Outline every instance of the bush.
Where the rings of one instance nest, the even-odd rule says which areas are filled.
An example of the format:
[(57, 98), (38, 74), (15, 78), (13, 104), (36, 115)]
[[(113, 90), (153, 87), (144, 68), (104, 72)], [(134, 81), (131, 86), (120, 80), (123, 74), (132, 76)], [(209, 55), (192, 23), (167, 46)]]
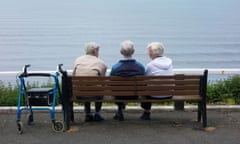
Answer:
[(225, 86), (227, 90), (227, 93), (234, 99), (237, 104), (240, 104), (240, 76), (238, 75), (236, 75), (232, 77), (225, 81)]
[[(0, 80), (0, 106), (17, 106), (18, 100), (19, 91), (19, 87), (17, 85), (13, 86), (9, 82), (7, 86)], [(27, 81), (26, 85), (27, 89), (38, 87), (53, 87), (53, 82), (51, 81), (46, 82), (48, 83), (44, 83), (40, 85), (40, 84), (36, 82), (32, 83), (28, 83)], [(59, 95), (57, 93), (57, 104), (59, 100)]]
[(2, 81), (0, 81), (0, 106), (16, 106), (17, 104), (18, 90), (17, 86), (13, 87), (10, 82), (9, 84), (8, 82), (8, 84), (9, 85), (5, 86)]
[(239, 75), (235, 75), (225, 80), (221, 80), (214, 82), (209, 82), (207, 92), (207, 96), (208, 103), (225, 102), (229, 99), (234, 99), (234, 100), (236, 104), (240, 104), (240, 77)]

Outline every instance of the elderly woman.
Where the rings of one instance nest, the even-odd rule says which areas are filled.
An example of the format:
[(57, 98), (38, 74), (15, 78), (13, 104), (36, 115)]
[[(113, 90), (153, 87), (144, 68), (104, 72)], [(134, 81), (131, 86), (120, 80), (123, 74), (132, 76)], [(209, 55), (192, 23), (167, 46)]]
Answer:
[[(148, 52), (148, 54), (151, 60), (147, 65), (146, 67), (146, 71), (145, 75), (155, 75), (153, 76), (160, 75), (173, 75), (173, 69), (172, 60), (169, 58), (163, 55), (164, 53), (164, 46), (162, 43), (158, 42), (152, 42), (147, 46)], [(144, 120), (150, 120), (150, 116), (151, 104), (150, 102), (144, 102), (146, 103), (142, 103), (141, 106), (144, 110), (144, 111), (141, 117), (140, 118)], [(172, 96), (149, 96), (147, 98), (169, 98)]]

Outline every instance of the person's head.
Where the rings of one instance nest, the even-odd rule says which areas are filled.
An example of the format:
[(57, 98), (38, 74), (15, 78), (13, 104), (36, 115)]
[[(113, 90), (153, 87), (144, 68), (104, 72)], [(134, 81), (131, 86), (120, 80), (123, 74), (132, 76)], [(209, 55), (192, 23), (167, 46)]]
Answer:
[(128, 40), (124, 41), (121, 43), (121, 48), (120, 52), (123, 56), (127, 58), (132, 57), (133, 54), (135, 50), (134, 49), (134, 43), (132, 41)]
[(162, 43), (158, 42), (153, 42), (149, 44), (148, 43), (147, 49), (148, 47), (148, 53), (150, 58), (153, 59), (160, 56), (163, 56), (164, 50), (164, 45)]
[(85, 51), (87, 55), (90, 55), (98, 57), (99, 53), (99, 51), (100, 45), (94, 42), (88, 42), (90, 43), (86, 43), (85, 46)]

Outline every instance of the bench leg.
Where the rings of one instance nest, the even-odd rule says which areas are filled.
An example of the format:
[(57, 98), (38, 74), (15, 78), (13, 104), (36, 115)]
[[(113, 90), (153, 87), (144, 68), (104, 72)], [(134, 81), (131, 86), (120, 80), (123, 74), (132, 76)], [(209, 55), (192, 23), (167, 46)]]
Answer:
[(198, 104), (198, 108), (197, 121), (200, 122), (202, 117), (202, 105), (200, 101)]
[(70, 109), (69, 110), (71, 121), (74, 122), (74, 115), (73, 102), (72, 102), (68, 105), (70, 105)]
[(69, 86), (70, 88), (70, 79), (68, 79), (67, 74), (68, 73), (64, 72), (62, 78), (62, 102), (64, 111), (63, 111), (65, 127), (65, 130), (69, 130), (70, 128), (70, 112), (69, 114), (70, 106), (70, 95), (71, 97)]
[(70, 117), (69, 108), (69, 104), (65, 102), (64, 103), (63, 107), (64, 105), (64, 112), (63, 110), (64, 118), (65, 125), (66, 127), (65, 126), (66, 130), (69, 130), (70, 128)]
[(197, 119), (199, 123), (202, 119), (202, 126), (203, 128), (207, 127), (207, 112), (206, 103), (202, 102), (199, 102), (198, 105), (198, 112)]
[(207, 127), (207, 112), (206, 103), (203, 102), (202, 109), (202, 113), (203, 123), (202, 124), (203, 128)]

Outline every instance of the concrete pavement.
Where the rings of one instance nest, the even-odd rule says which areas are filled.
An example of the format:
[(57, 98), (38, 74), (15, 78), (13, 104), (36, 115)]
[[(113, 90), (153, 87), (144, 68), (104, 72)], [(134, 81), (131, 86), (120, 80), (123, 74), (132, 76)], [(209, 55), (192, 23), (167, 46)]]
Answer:
[[(240, 140), (240, 109), (225, 109), (221, 108), (217, 109), (209, 109), (207, 114), (208, 116), (208, 129), (202, 129), (200, 123), (196, 122), (197, 112), (193, 109), (187, 109), (184, 111), (174, 111), (170, 109), (163, 110), (155, 109), (154, 108), (151, 116), (152, 120), (148, 121), (145, 121), (138, 119), (142, 112), (138, 109), (134, 109), (128, 108), (124, 113), (125, 117), (125, 121), (117, 121), (112, 119), (115, 109), (109, 109), (105, 108), (102, 113), (106, 120), (102, 122), (94, 122), (88, 123), (84, 122), (84, 114), (81, 108), (75, 111), (75, 123), (72, 124), (69, 131), (62, 133), (56, 133), (52, 131), (49, 112), (34, 112), (34, 123), (31, 125), (27, 125), (26, 113), (22, 112), (22, 119), (24, 126), (24, 131), (22, 135), (19, 135), (17, 131), (16, 118), (16, 113), (14, 110), (10, 111), (2, 111), (0, 114), (0, 140), (2, 144), (49, 144), (57, 144), (64, 143), (73, 144), (77, 143), (88, 144), (157, 144), (161, 143), (166, 144), (224, 144), (238, 144)], [(57, 111), (56, 116), (56, 120), (61, 120), (63, 115)]]

